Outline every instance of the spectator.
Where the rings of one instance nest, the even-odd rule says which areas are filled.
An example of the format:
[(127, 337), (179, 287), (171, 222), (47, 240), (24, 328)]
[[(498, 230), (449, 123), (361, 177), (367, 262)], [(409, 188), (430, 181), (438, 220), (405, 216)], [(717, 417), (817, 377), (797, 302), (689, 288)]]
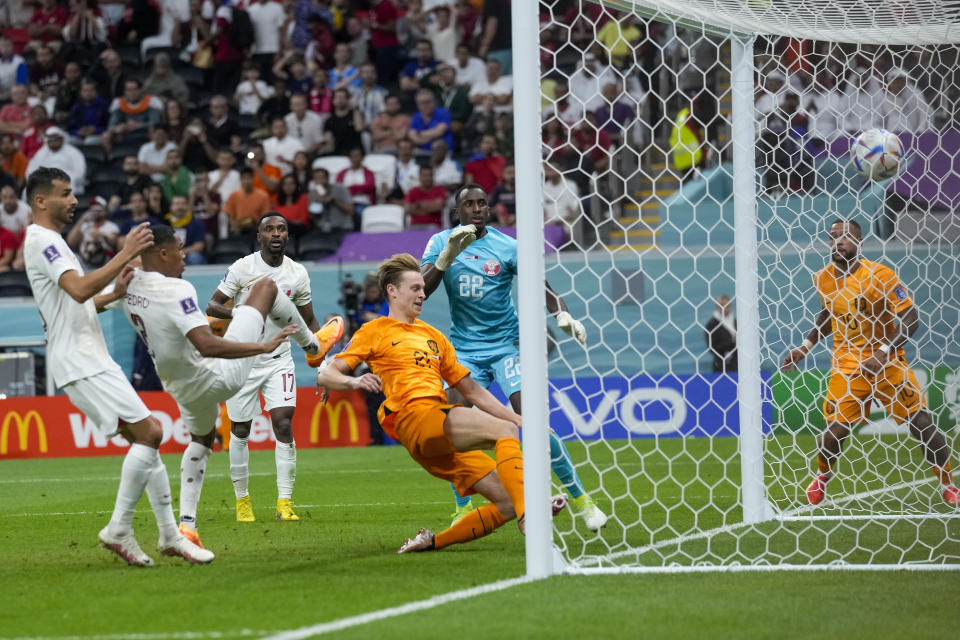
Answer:
[(230, 95), (239, 82), (246, 53), (233, 44), (233, 24), (234, 8), (229, 5), (221, 5), (216, 11), (216, 17), (210, 37), (206, 44), (213, 46), (215, 66), (216, 71), (213, 75), (212, 87), (214, 92), (222, 94)]
[(106, 203), (102, 198), (96, 197), (90, 201), (89, 207), (83, 216), (71, 229), (66, 238), (67, 243), (73, 251), (77, 253), (81, 260), (85, 270), (91, 270), (102, 266), (112, 258), (118, 250), (119, 227), (107, 218)]
[(462, 45), (470, 42), (474, 39), (474, 35), (480, 31), (481, 13), (474, 5), (471, 0), (455, 0), (454, 5), (455, 19), (459, 33), (458, 39)]
[(448, 110), (450, 114), (452, 123), (452, 130), (456, 138), (459, 138), (472, 112), (473, 108), (468, 90), (464, 87), (457, 84), (455, 68), (448, 64), (441, 63), (433, 77), (436, 82), (429, 87), (434, 93), (437, 104)]
[(14, 43), (8, 35), (0, 33), (0, 103), (9, 100), (12, 88), (17, 84), (25, 85), (29, 79), (29, 70), (25, 60), (14, 52)]
[(427, 35), (425, 27), (425, 19), (426, 15), (423, 11), (423, 0), (406, 0), (406, 2), (399, 2), (400, 5), (406, 4), (406, 12), (401, 15), (397, 21), (397, 32), (398, 38), (402, 45), (410, 52), (414, 51), (416, 44), (421, 40), (427, 40)]
[(736, 322), (732, 312), (732, 306), (729, 296), (721, 295), (716, 300), (716, 307), (712, 316), (705, 325), (705, 335), (709, 352), (712, 357), (712, 371), (716, 373), (738, 373), (738, 363), (736, 341), (737, 333)]
[(433, 169), (433, 176), (434, 182), (442, 187), (452, 194), (463, 182), (463, 173), (461, 168), (458, 163), (451, 158), (446, 143), (442, 140), (437, 140), (434, 144), (431, 152), (430, 165)]
[(756, 92), (754, 109), (758, 123), (766, 123), (766, 118), (778, 109), (782, 104), (783, 98), (786, 92), (786, 78), (780, 71), (774, 71), (763, 76), (762, 87)]
[(151, 29), (152, 33), (147, 37), (140, 36), (141, 57), (145, 57), (149, 49), (164, 47), (179, 47), (182, 43), (182, 24), (189, 21), (191, 14), (189, 0), (160, 0), (157, 4), (160, 11), (159, 17), (159, 29)]
[(553, 104), (545, 109), (545, 116), (553, 115), (569, 128), (576, 126), (584, 118), (584, 110), (582, 105), (578, 100), (572, 99), (569, 93), (569, 86), (567, 80), (562, 76), (555, 79)]
[(89, 79), (82, 82), (79, 99), (71, 108), (66, 124), (69, 133), (83, 143), (96, 143), (106, 127), (109, 115), (109, 108), (106, 101), (97, 94), (97, 85)]
[(439, 228), (442, 224), (442, 214), (447, 198), (447, 191), (442, 187), (434, 183), (434, 172), (432, 167), (428, 166), (420, 168), (419, 177), (420, 184), (406, 193), (404, 201), (404, 211), (408, 218), (408, 229), (426, 229)]
[(309, 104), (311, 111), (315, 112), (323, 118), (325, 123), (326, 119), (332, 111), (332, 106), (333, 92), (328, 85), (328, 75), (325, 69), (319, 68), (314, 71), (312, 86), (308, 93)]
[(305, 62), (309, 71), (319, 67), (327, 68), (333, 65), (333, 55), (335, 47), (335, 41), (328, 21), (316, 15), (310, 19), (311, 38), (304, 52)]
[(89, 72), (89, 77), (97, 83), (99, 95), (103, 96), (106, 101), (111, 102), (116, 98), (123, 97), (125, 91), (127, 76), (122, 67), (122, 62), (118, 53), (112, 49), (107, 49), (100, 54), (99, 63)]
[(471, 55), (471, 48), (466, 43), (462, 43), (456, 46), (456, 53), (454, 58), (447, 62), (455, 69), (457, 81), (460, 85), (468, 87), (480, 82), (486, 77), (486, 67), (483, 60)]
[(627, 139), (629, 129), (636, 121), (636, 109), (623, 98), (623, 94), (618, 89), (618, 85), (614, 83), (605, 83), (602, 89), (604, 104), (595, 111), (597, 125), (611, 137), (615, 142), (621, 142)]
[(255, 2), (251, 2), (247, 10), (254, 28), (255, 41), (253, 51), (252, 61), (267, 81), (273, 81), (272, 68), (274, 59), (280, 51), (281, 34), (280, 29), (284, 22), (285, 16), (282, 4), (271, 0), (259, 0)]
[(483, 28), (479, 50), (480, 57), (487, 59), (495, 59), (500, 63), (503, 74), (509, 76), (512, 72), (511, 25), (511, 7), (510, 0), (485, 0), (483, 8)]
[(147, 207), (149, 214), (160, 219), (164, 219), (169, 210), (169, 203), (164, 199), (161, 187), (151, 181), (143, 193), (145, 194)]
[(706, 160), (704, 132), (702, 125), (696, 117), (692, 99), (689, 106), (681, 108), (676, 117), (669, 139), (670, 153), (670, 165), (682, 182), (694, 174), (697, 168), (703, 166)]
[(337, 176), (336, 181), (346, 187), (349, 191), (357, 213), (361, 213), (365, 207), (376, 202), (377, 191), (375, 177), (372, 171), (363, 166), (364, 153), (362, 147), (356, 147), (349, 152), (350, 167), (340, 171)]
[(172, 72), (170, 58), (167, 53), (161, 52), (155, 56), (153, 64), (153, 71), (144, 84), (144, 91), (149, 94), (165, 98), (171, 98), (181, 103), (186, 103), (190, 97), (190, 91), (186, 84), (180, 76)]
[(218, 193), (222, 203), (226, 203), (229, 199), (230, 195), (241, 188), (241, 178), (239, 172), (233, 168), (236, 163), (236, 158), (232, 152), (228, 149), (221, 149), (216, 155), (216, 159), (217, 169), (209, 173), (210, 189)]
[(11, 185), (4, 185), (0, 191), (0, 227), (12, 233), (18, 240), (18, 247), (23, 238), (23, 233), (31, 220), (30, 206), (18, 198), (16, 190)]
[(59, 47), (61, 41), (63, 29), (67, 22), (66, 9), (55, 0), (40, 0), (28, 23), (28, 34), (30, 38), (30, 46), (36, 48), (44, 43)]
[(273, 136), (263, 141), (263, 146), (267, 163), (277, 166), (284, 174), (289, 172), (292, 167), (292, 159), (296, 152), (304, 150), (304, 146), (299, 139), (289, 136), (285, 120), (281, 118), (274, 118), (271, 129)]
[(387, 90), (377, 84), (378, 79), (375, 65), (366, 62), (359, 67), (360, 85), (352, 91), (356, 107), (366, 123), (371, 123), (385, 110), (385, 100), (387, 96)]
[(15, 262), (19, 257), (22, 263), (22, 242), (18, 240), (14, 234), (4, 228), (0, 227), (0, 273), (4, 273), (13, 270), (23, 270), (15, 267)]
[(156, 225), (165, 224), (163, 219), (150, 215), (147, 207), (146, 198), (142, 192), (133, 192), (130, 197), (125, 209), (126, 219), (119, 226), (117, 249), (122, 251), (126, 236), (130, 231), (143, 222), (149, 222), (151, 226)]
[(2, 164), (0, 168), (3, 172), (12, 176), (16, 183), (16, 189), (19, 193), (25, 182), (25, 176), (27, 167), (29, 160), (19, 149), (16, 143), (16, 138), (11, 134), (4, 133), (0, 135), (0, 160), (2, 160)]
[(558, 224), (563, 226), (567, 243), (572, 239), (574, 225), (580, 213), (579, 191), (575, 182), (569, 182), (549, 163), (545, 163), (544, 167), (545, 175), (543, 186), (544, 201), (543, 206), (544, 224)]
[(452, 122), (449, 111), (441, 107), (437, 107), (433, 92), (427, 89), (422, 89), (416, 93), (416, 101), (418, 110), (411, 119), (408, 136), (413, 143), (417, 145), (416, 152), (424, 155), (428, 154), (434, 141), (443, 138), (449, 148), (454, 148), (454, 143), (451, 126)]
[(223, 208), (224, 212), (229, 216), (231, 233), (250, 234), (255, 233), (258, 220), (265, 213), (271, 209), (270, 197), (264, 192), (254, 188), (253, 181), (254, 171), (248, 167), (244, 167), (240, 173), (241, 188), (233, 192), (227, 200)]
[(475, 183), (481, 185), (487, 193), (491, 193), (496, 186), (503, 181), (503, 169), (506, 164), (506, 158), (496, 153), (497, 149), (497, 141), (495, 135), (487, 134), (482, 137), (478, 151), (470, 158), (464, 169), (464, 179), (466, 183)]
[[(583, 56), (582, 65), (571, 75), (568, 81), (569, 90), (573, 100), (579, 102), (583, 107), (584, 111), (594, 111), (604, 105), (604, 99), (602, 95), (602, 87), (606, 84), (611, 83), (622, 85), (626, 82), (621, 73), (607, 65), (601, 65), (593, 53), (588, 53)], [(628, 93), (635, 96), (638, 100), (643, 98), (643, 89), (635, 82), (627, 82)]]
[(456, 49), (459, 39), (459, 32), (449, 5), (441, 4), (431, 9), (432, 19), (427, 20), (425, 28), (427, 36), (431, 43), (437, 59), (444, 61), (454, 58)]
[(384, 111), (380, 113), (376, 119), (371, 122), (370, 131), (373, 151), (377, 153), (393, 153), (397, 151), (398, 142), (406, 137), (408, 131), (411, 117), (401, 112), (401, 98), (393, 93), (386, 97), (384, 104)]
[(781, 107), (767, 118), (767, 126), (761, 133), (756, 146), (756, 151), (759, 161), (757, 165), (765, 170), (764, 178), (765, 186), (774, 190), (773, 195), (798, 191), (808, 192), (814, 188), (816, 174), (813, 153), (817, 150), (809, 135), (809, 126), (807, 117), (799, 108), (799, 97), (791, 91), (786, 93)]
[(224, 148), (230, 148), (235, 154), (241, 149), (242, 143), (239, 125), (229, 112), (229, 105), (227, 99), (224, 95), (216, 95), (210, 100), (209, 113), (203, 124), (209, 144), (205, 144), (205, 149), (210, 160), (215, 162), (217, 150)]
[(170, 140), (179, 145), (183, 138), (187, 125), (185, 118), (184, 109), (181, 103), (177, 100), (171, 98), (164, 101), (163, 120), (167, 127)]
[(301, 188), (294, 176), (288, 174), (282, 180), (276, 203), (275, 208), (287, 221), (290, 234), (298, 238), (309, 230), (310, 220), (308, 209), (309, 198)]
[(83, 73), (79, 63), (71, 61), (64, 66), (64, 77), (56, 87), (54, 95), (54, 119), (58, 124), (65, 123), (73, 105), (79, 101), (83, 78)]
[(136, 156), (126, 156), (123, 160), (122, 169), (125, 175), (125, 179), (119, 186), (116, 193), (111, 197), (108, 203), (108, 210), (112, 211), (123, 206), (127, 206), (131, 198), (134, 193), (144, 193), (149, 186), (153, 183), (151, 179), (140, 172), (140, 165)]
[(309, 155), (305, 151), (300, 151), (295, 154), (293, 159), (292, 168), (290, 175), (296, 180), (301, 192), (306, 193), (307, 186), (311, 178), (311, 171)]
[(351, 15), (346, 18), (344, 29), (346, 37), (346, 41), (351, 50), (351, 64), (358, 67), (368, 62), (369, 56), (370, 37), (359, 17)]
[(400, 195), (401, 197), (407, 192), (419, 183), (419, 165), (416, 161), (413, 154), (413, 144), (408, 138), (403, 138), (398, 141), (397, 148), (397, 174), (396, 178), (397, 186), (401, 191)]
[(174, 148), (167, 152), (165, 166), (165, 170), (160, 185), (165, 198), (170, 202), (175, 195), (189, 196), (190, 194), (194, 178), (192, 173), (182, 164), (182, 159), (178, 150)]
[(197, 116), (190, 118), (189, 124), (183, 130), (178, 146), (185, 165), (193, 171), (208, 170), (216, 165), (216, 159), (218, 150), (213, 147), (207, 137), (206, 130), (203, 119)]
[(414, 59), (405, 65), (401, 72), (400, 79), (400, 88), (410, 95), (425, 86), (427, 80), (433, 73), (438, 63), (434, 56), (432, 45), (429, 40), (424, 39), (417, 41)]
[(803, 95), (804, 102), (802, 106), (803, 111), (809, 115), (810, 123), (810, 131), (814, 138), (824, 141), (828, 143), (844, 133), (842, 127), (845, 96), (837, 89), (837, 77), (832, 69), (827, 68), (820, 71), (814, 78), (811, 84), (809, 92)]
[(27, 85), (17, 84), (11, 90), (11, 102), (0, 108), (0, 133), (9, 133), (19, 136), (32, 124), (32, 109), (27, 100), (28, 94)]
[(330, 182), (329, 172), (324, 167), (318, 167), (313, 170), (313, 179), (308, 190), (308, 210), (315, 223), (316, 227), (323, 233), (328, 233), (332, 231), (352, 231), (354, 226), (354, 208), (349, 190), (341, 184)]
[(516, 220), (516, 203), (515, 166), (511, 163), (504, 166), (503, 183), (497, 186), (491, 194), (489, 204), (491, 212), (496, 216), (500, 226), (515, 226)]
[(26, 171), (27, 179), (33, 171), (40, 167), (54, 167), (64, 170), (71, 178), (71, 185), (74, 195), (83, 195), (86, 182), (86, 162), (82, 153), (75, 147), (65, 142), (66, 134), (59, 127), (49, 127), (46, 131), (46, 141), (29, 162)]
[(931, 127), (931, 110), (923, 95), (900, 67), (894, 67), (886, 73), (885, 82), (884, 129), (895, 132), (903, 132), (920, 133), (927, 130)]
[(404, 58), (403, 53), (397, 34), (397, 20), (399, 16), (396, 6), (391, 0), (375, 0), (369, 15), (370, 41), (375, 57), (374, 61), (378, 77), (388, 80), (395, 78), (398, 67), (398, 62)]
[(347, 155), (355, 147), (362, 146), (362, 136), (365, 126), (362, 116), (359, 111), (351, 106), (350, 92), (346, 89), (336, 89), (333, 96), (333, 109), (331, 114), (324, 125), (324, 140), (320, 148), (320, 153), (336, 155)]
[(304, 150), (311, 155), (317, 152), (324, 138), (324, 123), (322, 117), (308, 109), (307, 97), (303, 94), (294, 94), (290, 99), (291, 112), (285, 116), (284, 121), (291, 136), (300, 142)]
[(203, 223), (192, 215), (187, 197), (178, 195), (171, 200), (169, 213), (165, 216), (165, 220), (173, 229), (181, 241), (186, 265), (206, 264), (204, 253), (206, 239)]
[(352, 89), (359, 88), (361, 84), (358, 67), (351, 65), (351, 50), (347, 43), (341, 42), (336, 45), (333, 53), (334, 63), (328, 72), (329, 77), (328, 86), (332, 89), (343, 88)]
[(64, 73), (63, 65), (56, 57), (49, 45), (43, 45), (37, 48), (35, 62), (29, 65), (29, 82), (33, 94), (39, 96), (42, 102), (55, 95), (57, 86), (60, 82)]
[(32, 125), (24, 131), (21, 142), (21, 151), (26, 155), (28, 159), (32, 158), (35, 154), (44, 144), (46, 130), (50, 125), (46, 109), (43, 106), (38, 104), (32, 108)]
[(512, 110), (513, 104), (512, 98), (513, 94), (513, 85), (512, 76), (504, 75), (501, 70), (501, 62), (496, 59), (489, 59), (486, 63), (486, 72), (483, 79), (471, 87), (469, 94), (471, 103), (477, 106), (492, 102), (494, 111), (498, 113), (508, 112)]
[(363, 297), (357, 309), (358, 313), (353, 319), (358, 326), (375, 319), (389, 314), (389, 306), (380, 287), (376, 272), (371, 272), (365, 278), (363, 284)]
[(108, 150), (116, 143), (130, 137), (136, 138), (141, 134), (146, 135), (150, 128), (161, 123), (163, 105), (159, 99), (143, 92), (141, 83), (135, 79), (127, 79), (125, 84), (123, 97), (114, 99), (110, 107), (110, 115), (107, 129), (101, 137), (101, 141)]
[(64, 44), (59, 53), (62, 59), (76, 61), (87, 67), (95, 61), (100, 53), (108, 47), (108, 37), (105, 19), (99, 15), (99, 9), (97, 0), (74, 0), (70, 17), (62, 32)]
[[(255, 63), (248, 62), (245, 66), (243, 75), (244, 79), (237, 87), (234, 96), (240, 115), (256, 115), (264, 101), (275, 95), (275, 89), (260, 78), (260, 70)], [(277, 4), (272, 2), (270, 4)]]
[(218, 192), (210, 188), (209, 172), (201, 171), (195, 175), (195, 179), (190, 191), (189, 201), (194, 217), (200, 220), (203, 224), (207, 243), (206, 247), (213, 247), (219, 234), (219, 220), (222, 201)]
[(331, 13), (314, 0), (294, 0), (292, 8), (292, 13), (294, 20), (293, 31), (290, 40), (291, 47), (302, 52), (306, 49), (311, 40), (311, 18), (318, 18), (332, 25), (333, 18)]
[(246, 165), (254, 171), (254, 188), (262, 190), (270, 196), (272, 201), (278, 192), (283, 173), (279, 167), (267, 163), (263, 145), (257, 144), (251, 147), (246, 159)]
[(159, 123), (153, 126), (150, 133), (151, 141), (143, 144), (138, 151), (138, 159), (141, 173), (150, 176), (154, 182), (160, 183), (163, 179), (167, 163), (168, 153), (177, 149), (177, 145), (169, 140), (168, 130), (165, 124)]

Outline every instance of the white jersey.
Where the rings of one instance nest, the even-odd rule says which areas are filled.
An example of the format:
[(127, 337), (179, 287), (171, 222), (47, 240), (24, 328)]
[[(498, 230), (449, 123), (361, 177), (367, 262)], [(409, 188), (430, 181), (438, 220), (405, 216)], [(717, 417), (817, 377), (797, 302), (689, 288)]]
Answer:
[[(234, 300), (235, 307), (243, 304), (249, 296), (253, 284), (265, 276), (270, 278), (276, 282), (280, 294), (286, 295), (298, 307), (310, 304), (312, 300), (309, 276), (305, 267), (285, 255), (280, 267), (272, 267), (265, 262), (258, 251), (234, 262), (228, 269), (218, 286), (217, 290)], [(281, 356), (290, 356), (290, 342), (284, 342), (271, 353), (258, 356), (256, 366), (264, 365)], [(283, 329), (267, 317), (264, 336), (271, 337)]]
[(196, 290), (191, 283), (183, 279), (168, 277), (158, 272), (137, 270), (127, 288), (122, 307), (132, 325), (147, 346), (164, 389), (182, 404), (202, 395), (216, 381), (217, 375), (213, 360), (203, 358), (187, 337), (187, 333), (195, 328), (208, 326), (207, 318), (198, 306)]
[(106, 371), (119, 371), (120, 367), (112, 359), (107, 348), (95, 305), (92, 298), (80, 304), (58, 285), (61, 275), (73, 269), (81, 277), (84, 273), (79, 260), (59, 233), (36, 224), (27, 226), (24, 243), (24, 255), (26, 271), (47, 334), (47, 365), (56, 384), (61, 388), (71, 382)]

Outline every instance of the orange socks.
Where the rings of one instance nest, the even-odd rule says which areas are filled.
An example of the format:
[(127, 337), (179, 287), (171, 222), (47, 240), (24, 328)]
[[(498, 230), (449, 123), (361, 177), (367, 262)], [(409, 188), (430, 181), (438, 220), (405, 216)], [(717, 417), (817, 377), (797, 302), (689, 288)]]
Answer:
[(515, 438), (500, 438), (495, 444), (496, 469), (500, 480), (507, 492), (515, 509), (518, 520), (525, 514), (523, 479), (523, 461), (519, 440)]
[(817, 459), (817, 463), (819, 471), (821, 474), (829, 476), (831, 472), (830, 466), (828, 462), (824, 460), (822, 456), (818, 454)]
[(953, 482), (953, 476), (949, 460), (943, 467), (939, 467), (933, 466), (932, 469), (935, 476), (937, 476), (940, 482), (944, 486), (952, 486)]
[(434, 543), (434, 549), (438, 550), (450, 545), (470, 541), (488, 534), (505, 523), (506, 519), (494, 504), (485, 504), (471, 511), (449, 528), (435, 534)]

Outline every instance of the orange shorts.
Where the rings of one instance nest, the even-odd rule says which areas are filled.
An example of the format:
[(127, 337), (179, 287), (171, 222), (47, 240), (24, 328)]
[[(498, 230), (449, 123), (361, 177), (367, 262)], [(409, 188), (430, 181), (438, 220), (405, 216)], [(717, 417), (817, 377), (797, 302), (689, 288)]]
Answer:
[(494, 460), (481, 451), (458, 452), (442, 427), (451, 408), (461, 405), (441, 403), (438, 399), (425, 399), (412, 402), (399, 411), (388, 415), (383, 420), (383, 427), (389, 434), (392, 430), (414, 460), (432, 475), (453, 483), (460, 495), (469, 495), (476, 493), (471, 489), (476, 482), (496, 469)]
[(827, 422), (837, 422), (845, 424), (858, 424), (866, 422), (869, 416), (871, 400), (877, 400), (898, 423), (903, 423), (913, 414), (927, 406), (925, 396), (913, 373), (905, 359), (899, 357), (889, 362), (876, 376), (865, 376), (857, 374), (847, 375), (834, 370), (831, 374), (823, 409)]

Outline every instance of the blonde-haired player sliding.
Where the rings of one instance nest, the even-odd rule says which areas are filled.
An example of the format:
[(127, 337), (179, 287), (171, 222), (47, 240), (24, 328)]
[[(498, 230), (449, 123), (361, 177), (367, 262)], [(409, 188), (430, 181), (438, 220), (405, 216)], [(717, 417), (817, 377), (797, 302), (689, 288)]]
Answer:
[[(378, 274), (379, 284), (389, 303), (389, 315), (366, 323), (356, 332), (346, 349), (318, 372), (317, 387), (335, 390), (358, 389), (370, 392), (384, 391), (386, 398), (378, 414), (385, 431), (404, 445), (413, 459), (434, 476), (452, 482), (463, 496), (478, 492), (492, 502), (474, 510), (447, 529), (436, 534), (424, 528), (400, 547), (398, 553), (441, 549), (452, 544), (469, 541), (487, 534), (518, 515), (522, 532), (524, 508), (522, 456), (517, 432), (522, 418), (472, 379), (468, 370), (457, 361), (453, 346), (441, 332), (418, 319), (426, 296), (419, 260), (408, 254), (397, 254), (381, 263)], [(481, 411), (447, 403), (443, 385), (444, 380)], [(373, 372), (355, 378), (347, 375), (364, 360)], [(495, 450), (496, 462), (482, 452), (485, 448)]]

